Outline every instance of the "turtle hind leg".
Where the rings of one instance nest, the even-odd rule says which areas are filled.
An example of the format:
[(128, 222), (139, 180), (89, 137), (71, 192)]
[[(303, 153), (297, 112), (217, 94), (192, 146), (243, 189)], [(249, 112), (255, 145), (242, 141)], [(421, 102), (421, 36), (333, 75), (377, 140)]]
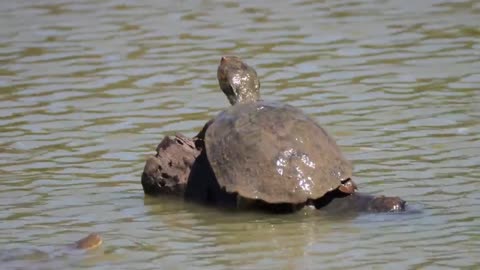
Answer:
[(309, 201), (309, 204), (313, 204), (314, 205), (316, 209), (320, 209), (330, 204), (334, 199), (338, 198), (342, 198), (351, 195), (337, 189), (336, 190), (330, 191), (320, 198), (313, 200)]
[(349, 178), (342, 181), (340, 186), (337, 189), (346, 194), (352, 194), (358, 190), (357, 186), (351, 178)]
[(313, 200), (307, 203), (314, 205), (316, 209), (319, 209), (324, 207), (334, 200), (336, 198), (343, 198), (355, 193), (356, 193), (357, 189), (357, 186), (352, 179), (349, 178), (342, 181), (340, 186), (336, 189), (328, 192), (323, 196), (320, 198)]

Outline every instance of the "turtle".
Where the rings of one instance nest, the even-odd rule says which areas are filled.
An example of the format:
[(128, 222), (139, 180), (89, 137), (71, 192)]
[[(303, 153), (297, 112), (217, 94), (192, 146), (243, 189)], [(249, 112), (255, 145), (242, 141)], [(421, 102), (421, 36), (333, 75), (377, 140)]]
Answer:
[(5, 264), (7, 262), (14, 262), (20, 260), (37, 258), (38, 259), (50, 259), (66, 255), (77, 255), (87, 251), (95, 249), (103, 244), (103, 240), (99, 233), (91, 233), (83, 238), (75, 242), (65, 245), (55, 246), (24, 248), (18, 248), (9, 250), (5, 250), (0, 252), (0, 261)]
[(298, 108), (284, 103), (260, 100), (260, 84), (256, 71), (236, 56), (223, 56), (218, 67), (217, 76), (220, 87), (232, 106), (221, 112), (206, 124), (196, 137), (196, 144), (201, 151), (191, 170), (185, 193), (186, 199), (224, 206), (240, 208), (256, 208), (281, 212), (295, 211), (307, 205), (312, 205), (319, 209), (334, 198), (347, 196), (357, 191), (357, 187), (352, 178), (352, 164), (344, 156), (333, 138), (315, 121)]
[(87, 250), (91, 250), (96, 248), (100, 246), (103, 242), (103, 240), (99, 233), (90, 233), (89, 235), (77, 241), (72, 244), (68, 245), (69, 248), (74, 249)]

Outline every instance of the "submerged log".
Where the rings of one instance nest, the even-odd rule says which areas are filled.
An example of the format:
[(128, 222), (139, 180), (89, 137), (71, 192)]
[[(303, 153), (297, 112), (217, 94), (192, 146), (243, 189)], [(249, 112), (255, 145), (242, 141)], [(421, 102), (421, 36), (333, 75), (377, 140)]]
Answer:
[[(190, 138), (186, 137), (181, 134), (177, 134), (172, 138), (168, 136), (164, 138), (156, 148), (156, 154), (149, 157), (146, 162), (141, 181), (145, 194), (154, 196), (169, 195), (173, 195), (183, 199), (187, 188), (188, 180), (192, 167), (199, 156), (203, 142), (196, 139), (198, 137)], [(328, 211), (338, 211), (343, 212), (347, 211), (360, 212), (387, 212), (392, 211), (396, 212), (405, 210), (405, 201), (398, 197), (375, 196), (357, 192), (340, 198), (336, 196), (324, 196), (314, 207)], [(199, 201), (205, 203), (209, 203), (207, 193), (204, 196), (194, 201)], [(195, 182), (202, 182), (198, 178)], [(195, 187), (191, 185), (190, 189)]]

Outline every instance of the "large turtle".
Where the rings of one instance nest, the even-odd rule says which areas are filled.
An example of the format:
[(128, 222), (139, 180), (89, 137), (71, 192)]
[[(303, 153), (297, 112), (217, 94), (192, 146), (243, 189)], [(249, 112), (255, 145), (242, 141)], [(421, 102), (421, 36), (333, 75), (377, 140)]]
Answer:
[(299, 109), (287, 104), (260, 100), (260, 84), (254, 69), (235, 56), (221, 57), (217, 73), (219, 84), (232, 106), (207, 123), (197, 137), (198, 146), (202, 151), (193, 166), (188, 182), (185, 197), (189, 199), (226, 206), (263, 208), (278, 211), (289, 211), (298, 209), (307, 204), (312, 204), (319, 208), (336, 197), (342, 197), (355, 192), (356, 186), (352, 179), (352, 164), (346, 160), (332, 137), (312, 119)]

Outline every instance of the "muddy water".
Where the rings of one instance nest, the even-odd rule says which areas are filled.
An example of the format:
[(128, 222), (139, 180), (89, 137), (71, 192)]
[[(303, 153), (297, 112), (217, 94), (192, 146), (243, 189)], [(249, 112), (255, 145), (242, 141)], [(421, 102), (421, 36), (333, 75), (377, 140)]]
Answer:
[[(3, 1), (0, 5), (0, 207), (0, 252), (4, 269), (50, 269), (58, 267), (108, 269), (316, 269), (322, 268), (405, 269), (477, 268), (480, 263), (480, 168), (480, 4), (476, 1), (262, 1), (104, 1)], [(176, 200), (144, 198), (139, 178), (146, 158), (163, 136), (177, 132), (193, 136), (210, 117), (229, 104), (218, 90), (214, 72), (221, 54), (239, 54), (256, 68), (261, 77), (264, 99), (288, 102), (310, 113), (332, 134), (355, 165), (355, 179), (361, 190), (371, 193), (401, 196), (422, 212), (409, 214), (339, 215), (308, 211), (286, 216), (272, 216), (252, 213), (236, 214), (185, 204)], [(104, 247), (84, 254), (73, 253), (62, 248), (92, 231), (104, 235)]]

